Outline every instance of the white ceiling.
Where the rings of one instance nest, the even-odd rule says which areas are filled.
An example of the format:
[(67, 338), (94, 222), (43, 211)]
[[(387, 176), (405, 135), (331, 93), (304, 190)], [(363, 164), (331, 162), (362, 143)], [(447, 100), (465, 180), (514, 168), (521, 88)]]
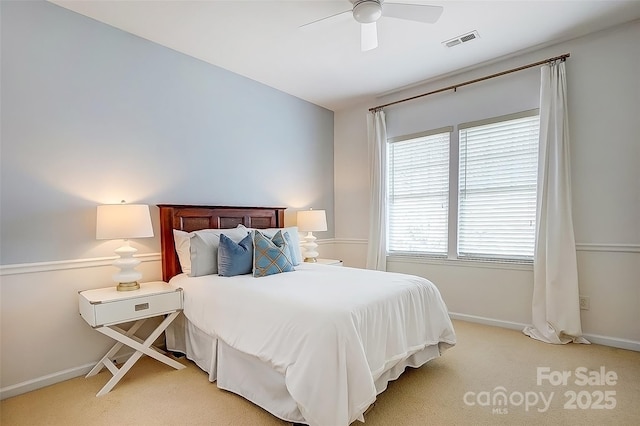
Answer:
[[(282, 91), (335, 111), (367, 98), (489, 61), (526, 49), (551, 44), (640, 18), (640, 0), (615, 1), (611, 0), (447, 1), (388, 0), (389, 2), (422, 3), (444, 6), (444, 13), (434, 25), (383, 17), (378, 22), (379, 48), (361, 53), (359, 26), (352, 18), (326, 25), (317, 25), (315, 29), (301, 30), (298, 26), (352, 8), (349, 0), (229, 1), (147, 0), (125, 1), (85, 0), (81, 1), (49, 0), (53, 3), (278, 89)], [(452, 48), (445, 48), (441, 42), (477, 29), (480, 39)]]

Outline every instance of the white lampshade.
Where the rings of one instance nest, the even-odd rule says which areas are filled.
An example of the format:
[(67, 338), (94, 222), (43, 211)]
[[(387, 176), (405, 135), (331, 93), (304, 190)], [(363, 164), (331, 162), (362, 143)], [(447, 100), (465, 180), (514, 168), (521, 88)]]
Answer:
[(96, 239), (125, 239), (123, 246), (114, 251), (120, 257), (112, 264), (120, 270), (113, 276), (113, 280), (118, 283), (117, 290), (122, 291), (136, 290), (140, 288), (138, 281), (143, 275), (134, 269), (140, 264), (140, 260), (133, 257), (137, 250), (129, 245), (128, 239), (154, 237), (153, 229), (148, 205), (132, 204), (120, 204), (116, 205), (102, 205), (97, 207), (96, 232)]
[(97, 207), (96, 235), (96, 239), (124, 239), (154, 237), (153, 229), (148, 205), (136, 204), (119, 204), (115, 205), (101, 205)]
[(303, 211), (297, 211), (297, 225), (299, 230), (304, 232), (325, 231), (327, 230), (326, 214), (324, 210), (307, 210)]

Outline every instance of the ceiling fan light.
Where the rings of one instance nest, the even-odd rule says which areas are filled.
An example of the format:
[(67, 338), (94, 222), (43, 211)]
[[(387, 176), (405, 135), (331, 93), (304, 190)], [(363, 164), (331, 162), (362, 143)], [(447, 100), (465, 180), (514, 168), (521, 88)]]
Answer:
[(382, 8), (380, 2), (376, 0), (364, 0), (359, 3), (355, 4), (353, 8), (353, 16), (356, 21), (363, 24), (372, 23), (377, 21), (381, 17), (382, 13)]

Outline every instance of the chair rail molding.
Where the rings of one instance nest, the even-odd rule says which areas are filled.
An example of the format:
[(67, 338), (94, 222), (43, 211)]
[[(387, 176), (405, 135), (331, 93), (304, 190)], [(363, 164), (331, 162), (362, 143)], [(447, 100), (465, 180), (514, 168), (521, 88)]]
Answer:
[[(0, 276), (54, 271), (72, 269), (78, 269), (94, 267), (111, 266), (113, 262), (117, 257), (107, 257), (67, 260), (59, 261), (41, 262), (20, 264), (0, 265)], [(161, 260), (161, 253), (151, 253), (138, 255), (134, 256), (142, 262), (152, 262)]]
[(633, 244), (611, 243), (576, 243), (576, 250), (579, 251), (607, 252), (637, 253), (640, 253), (640, 244)]

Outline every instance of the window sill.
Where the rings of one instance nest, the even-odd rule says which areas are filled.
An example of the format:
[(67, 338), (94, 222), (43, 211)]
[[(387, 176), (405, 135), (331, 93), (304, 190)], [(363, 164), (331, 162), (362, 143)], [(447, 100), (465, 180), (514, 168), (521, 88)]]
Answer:
[(483, 268), (509, 270), (514, 270), (533, 271), (533, 264), (530, 262), (506, 261), (492, 260), (450, 259), (445, 257), (440, 257), (416, 254), (392, 254), (387, 256), (387, 262), (394, 262), (440, 265), (456, 267), (462, 267)]

